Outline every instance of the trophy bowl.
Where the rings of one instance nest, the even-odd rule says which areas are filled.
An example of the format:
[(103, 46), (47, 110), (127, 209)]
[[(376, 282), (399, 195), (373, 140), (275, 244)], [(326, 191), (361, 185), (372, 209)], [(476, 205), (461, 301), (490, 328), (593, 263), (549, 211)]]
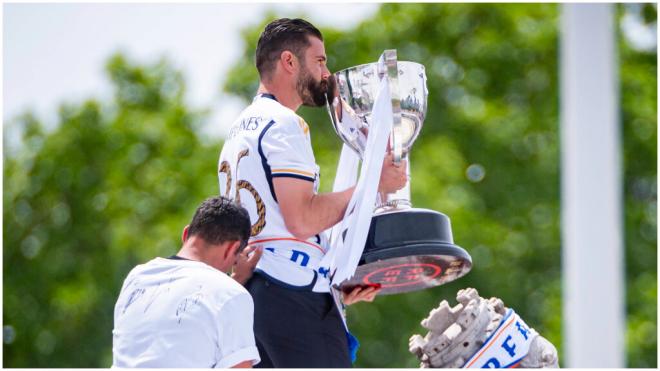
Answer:
[[(454, 244), (450, 220), (446, 215), (433, 210), (413, 208), (410, 199), (410, 176), (408, 182), (404, 188), (392, 194), (379, 194), (367, 239), (357, 270), (352, 278), (340, 284), (341, 290), (348, 290), (358, 285), (381, 286), (380, 295), (384, 295), (419, 290), (450, 282), (468, 273), (472, 266), (471, 257), (465, 250)], [(380, 129), (371, 115), (381, 79), (389, 78), (393, 117), (392, 131), (388, 148), (393, 152), (395, 164), (407, 158), (414, 143), (420, 132), (426, 115), (428, 91), (424, 66), (416, 62), (397, 61), (396, 50), (385, 50), (378, 62), (360, 65), (334, 73), (335, 96), (328, 96), (327, 107), (334, 128), (338, 136), (364, 160), (367, 138), (369, 133)], [(410, 160), (406, 171), (410, 174)]]
[[(333, 127), (342, 140), (350, 146), (358, 155), (363, 156), (370, 124), (371, 114), (380, 82), (384, 74), (378, 63), (369, 63), (338, 71), (334, 76), (341, 99), (336, 101), (340, 106), (333, 111), (343, 113), (342, 117), (332, 119)], [(426, 85), (426, 76), (424, 66), (416, 62), (397, 61), (398, 86), (399, 92), (405, 92), (405, 97), (399, 98), (400, 104), (395, 109), (400, 116), (399, 127), (392, 128), (398, 131), (396, 139), (401, 141), (401, 157), (408, 153), (413, 143), (419, 134), (426, 114), (428, 93)]]

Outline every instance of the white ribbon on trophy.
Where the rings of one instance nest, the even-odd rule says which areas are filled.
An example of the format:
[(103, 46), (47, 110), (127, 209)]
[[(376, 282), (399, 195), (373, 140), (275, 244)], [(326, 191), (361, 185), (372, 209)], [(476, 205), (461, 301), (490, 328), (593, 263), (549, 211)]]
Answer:
[[(380, 82), (378, 93), (372, 111), (373, 122), (378, 123), (377, 129), (368, 135), (360, 176), (353, 194), (349, 202), (342, 221), (333, 227), (330, 234), (330, 249), (318, 266), (329, 272), (331, 280), (331, 285), (337, 285), (353, 276), (359, 263), (366, 241), (377, 198), (377, 192), (383, 161), (387, 147), (388, 139), (392, 129), (393, 116), (388, 79), (383, 77)], [(332, 191), (342, 191), (354, 185), (356, 180), (359, 161), (359, 156), (348, 146), (344, 143)]]

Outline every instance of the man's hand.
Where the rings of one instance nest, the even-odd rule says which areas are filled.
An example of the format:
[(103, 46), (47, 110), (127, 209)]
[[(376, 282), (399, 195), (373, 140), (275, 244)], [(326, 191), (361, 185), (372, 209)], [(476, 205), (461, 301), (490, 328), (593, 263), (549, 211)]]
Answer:
[(347, 292), (342, 292), (343, 302), (346, 305), (350, 305), (356, 303), (360, 301), (372, 302), (375, 298), (378, 293), (381, 289), (379, 286), (358, 286)]
[(263, 249), (261, 246), (253, 245), (245, 248), (239, 255), (234, 265), (231, 277), (241, 284), (244, 285), (251, 277), (256, 265), (263, 253)]
[(381, 193), (393, 193), (405, 186), (407, 181), (407, 160), (402, 160), (398, 165), (394, 165), (392, 152), (388, 152), (385, 157), (382, 168), (378, 190)]

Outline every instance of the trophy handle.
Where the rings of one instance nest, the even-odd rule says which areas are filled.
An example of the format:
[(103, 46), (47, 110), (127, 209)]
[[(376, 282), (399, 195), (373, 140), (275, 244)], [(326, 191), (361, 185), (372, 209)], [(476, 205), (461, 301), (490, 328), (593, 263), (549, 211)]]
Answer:
[(380, 57), (378, 63), (378, 72), (381, 77), (386, 75), (389, 80), (390, 93), (392, 105), (393, 119), (392, 133), (390, 137), (390, 144), (395, 164), (399, 164), (403, 156), (403, 145), (401, 135), (402, 128), (401, 115), (401, 109), (399, 89), (398, 76), (397, 53), (396, 49), (390, 49), (384, 51)]

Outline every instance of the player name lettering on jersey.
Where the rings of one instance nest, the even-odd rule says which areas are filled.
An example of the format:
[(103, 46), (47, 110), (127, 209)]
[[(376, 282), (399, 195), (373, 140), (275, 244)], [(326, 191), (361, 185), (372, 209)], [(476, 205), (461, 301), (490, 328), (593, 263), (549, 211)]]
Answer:
[(247, 130), (251, 130), (252, 131), (256, 130), (261, 126), (263, 119), (262, 117), (248, 117), (242, 120), (241, 120), (230, 128), (228, 138), (230, 139), (236, 136), (239, 132)]

